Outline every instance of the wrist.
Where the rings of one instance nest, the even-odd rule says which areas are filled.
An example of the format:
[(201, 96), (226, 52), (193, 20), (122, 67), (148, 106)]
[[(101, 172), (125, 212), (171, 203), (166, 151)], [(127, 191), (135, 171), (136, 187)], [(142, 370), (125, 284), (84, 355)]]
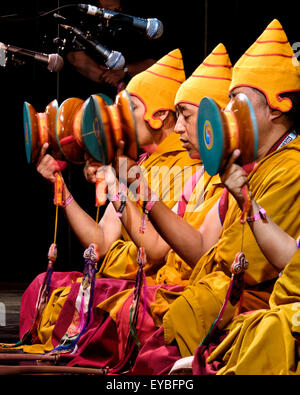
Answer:
[(122, 217), (124, 209), (126, 205), (126, 186), (122, 183), (120, 183), (119, 186), (119, 191), (117, 194), (111, 195), (109, 193), (108, 198), (110, 201), (111, 202), (120, 202), (120, 204), (118, 208), (117, 209), (115, 204), (114, 204), (116, 211), (117, 216), (120, 218)]
[(266, 218), (267, 214), (265, 209), (260, 206), (255, 202), (252, 204), (251, 216), (250, 214), (247, 218), (247, 222), (254, 222), (258, 220), (266, 220)]
[(63, 200), (62, 205), (63, 208), (66, 208), (74, 199), (71, 193), (69, 191), (69, 194), (66, 199)]
[(108, 197), (109, 201), (113, 202), (116, 201), (124, 200), (124, 197), (126, 197), (126, 191), (127, 193), (126, 186), (122, 183), (118, 183), (120, 184), (115, 183), (114, 185), (110, 186), (108, 186)]
[(149, 213), (152, 209), (155, 204), (159, 199), (157, 195), (153, 192), (151, 192), (151, 199), (146, 202), (145, 201), (143, 212), (148, 215)]

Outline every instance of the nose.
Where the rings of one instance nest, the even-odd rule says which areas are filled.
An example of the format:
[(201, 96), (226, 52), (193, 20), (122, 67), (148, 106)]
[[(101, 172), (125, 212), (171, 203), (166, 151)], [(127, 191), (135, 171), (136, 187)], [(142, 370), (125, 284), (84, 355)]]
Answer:
[(185, 131), (185, 129), (182, 121), (180, 115), (177, 119), (174, 129), (174, 132), (178, 134), (183, 134)]

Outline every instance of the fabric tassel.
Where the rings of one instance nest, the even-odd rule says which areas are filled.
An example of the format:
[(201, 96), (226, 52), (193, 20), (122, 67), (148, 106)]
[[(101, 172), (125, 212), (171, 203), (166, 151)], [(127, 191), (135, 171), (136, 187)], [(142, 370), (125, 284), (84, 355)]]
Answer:
[(134, 359), (136, 350), (140, 348), (140, 342), (137, 333), (138, 312), (140, 303), (141, 290), (144, 288), (143, 312), (142, 317), (140, 323), (140, 327), (142, 327), (146, 312), (147, 304), (147, 295), (146, 278), (144, 270), (144, 267), (146, 263), (146, 256), (144, 247), (140, 247), (138, 251), (137, 261), (139, 265), (134, 289), (133, 294), (133, 299), (130, 307), (129, 314), (129, 335), (126, 344), (124, 354), (124, 358), (115, 366), (109, 370), (109, 374), (125, 373), (124, 372)]
[[(130, 333), (135, 342), (135, 344), (140, 348), (140, 342), (137, 335), (137, 327), (136, 327), (138, 319), (138, 314), (141, 291), (144, 282), (143, 273), (144, 273), (143, 269), (145, 265), (146, 260), (145, 255), (145, 251), (144, 247), (140, 247), (138, 251), (138, 255), (137, 260), (139, 267), (137, 274), (135, 286), (133, 296), (133, 300), (130, 309), (129, 325)], [(144, 309), (146, 305), (146, 301), (144, 299)], [(142, 326), (142, 321), (141, 324)]]
[(228, 301), (234, 306), (239, 302), (240, 302), (238, 310), (238, 313), (240, 313), (241, 305), (241, 299), (244, 287), (244, 273), (248, 267), (248, 263), (243, 252), (239, 252), (236, 256), (231, 268), (232, 275), (228, 290), (222, 307), (217, 317), (211, 326), (207, 334), (203, 340), (200, 346), (208, 344), (214, 332), (218, 327), (218, 325), (225, 311)]
[[(84, 252), (83, 257), (84, 255), (85, 261), (82, 281), (79, 289), (78, 296), (80, 298), (79, 309), (75, 309), (75, 315), (78, 314), (79, 318), (77, 325), (74, 326), (74, 317), (65, 335), (63, 336), (59, 345), (47, 353), (48, 354), (56, 352), (70, 352), (75, 348), (80, 338), (87, 328), (91, 319), (94, 296), (94, 292), (97, 269), (97, 263), (99, 259), (99, 256), (96, 244), (92, 243)], [(85, 296), (89, 294), (89, 298), (87, 310), (85, 313)]]

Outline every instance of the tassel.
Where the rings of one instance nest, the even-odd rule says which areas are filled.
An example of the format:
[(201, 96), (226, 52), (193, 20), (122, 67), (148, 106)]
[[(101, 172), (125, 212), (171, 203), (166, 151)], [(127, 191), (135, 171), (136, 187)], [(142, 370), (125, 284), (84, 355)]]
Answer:
[[(79, 307), (79, 311), (75, 310), (75, 315), (65, 335), (63, 336), (59, 345), (47, 353), (62, 352), (69, 352), (74, 349), (83, 333), (85, 332), (91, 320), (94, 295), (94, 290), (97, 268), (97, 263), (99, 259), (99, 255), (96, 243), (92, 243), (84, 252), (83, 256), (85, 260), (85, 262), (82, 281), (79, 290), (78, 295), (79, 297), (82, 292)], [(89, 293), (89, 298), (87, 311), (85, 313), (85, 296)], [(77, 313), (79, 317), (79, 321), (77, 321)], [(75, 327), (77, 322), (77, 328)]]
[[(140, 347), (140, 342), (137, 335), (137, 329), (136, 327), (138, 319), (138, 315), (139, 303), (141, 291), (143, 284), (145, 285), (144, 267), (146, 262), (145, 250), (144, 247), (140, 247), (138, 251), (138, 255), (137, 260), (139, 267), (137, 274), (132, 303), (130, 307), (129, 326), (130, 332), (137, 346)], [(144, 310), (146, 306), (146, 300), (144, 300)], [(146, 314), (143, 314), (143, 318), (144, 316)], [(142, 326), (142, 321), (141, 324)]]
[(144, 306), (142, 318), (140, 323), (140, 327), (142, 327), (145, 316), (147, 303), (146, 302), (147, 298), (146, 285), (146, 277), (143, 269), (146, 263), (146, 256), (145, 252), (144, 247), (140, 247), (138, 251), (138, 255), (137, 260), (139, 267), (137, 275), (134, 289), (133, 294), (133, 299), (129, 311), (129, 336), (128, 336), (124, 352), (124, 357), (119, 363), (109, 370), (109, 374), (120, 374), (124, 372), (129, 365), (132, 365), (135, 356), (136, 346), (139, 350), (140, 346), (140, 342), (137, 333), (138, 311), (142, 286), (144, 286)]
[(240, 301), (238, 312), (239, 314), (241, 307), (241, 299), (243, 291), (244, 285), (244, 274), (245, 270), (247, 270), (249, 265), (247, 261), (243, 252), (236, 253), (236, 255), (233, 263), (231, 269), (232, 274), (231, 279), (227, 293), (222, 307), (217, 317), (212, 324), (207, 334), (201, 343), (200, 346), (208, 343), (217, 327), (225, 311), (228, 301), (234, 306)]

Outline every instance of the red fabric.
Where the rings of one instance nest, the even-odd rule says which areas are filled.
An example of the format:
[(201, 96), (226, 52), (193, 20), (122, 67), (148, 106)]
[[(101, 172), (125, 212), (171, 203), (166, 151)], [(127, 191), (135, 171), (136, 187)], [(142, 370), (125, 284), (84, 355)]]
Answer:
[[(117, 326), (107, 313), (95, 307), (101, 302), (113, 295), (126, 289), (133, 288), (135, 283), (134, 281), (101, 278), (96, 280), (93, 307), (93, 316), (87, 330), (81, 337), (77, 345), (78, 347), (75, 354), (68, 354), (63, 357), (67, 359), (69, 366), (80, 366), (113, 367), (124, 358), (124, 349), (128, 335), (129, 323), (129, 310), (132, 299), (132, 295), (127, 299), (119, 312)], [(83, 274), (79, 272), (69, 272), (65, 273), (57, 272), (52, 273), (51, 292), (58, 287), (71, 286), (71, 288), (55, 326), (52, 337), (53, 346), (58, 346), (60, 340), (65, 333), (71, 322), (74, 313), (75, 303), (80, 284), (74, 281)], [(156, 285), (154, 286), (147, 286), (147, 308), (142, 325), (142, 331), (139, 327), (143, 314), (143, 302), (140, 304), (138, 329), (138, 336), (142, 344), (147, 344), (146, 351), (151, 345), (153, 340), (151, 336), (158, 331), (153, 321), (150, 310), (150, 306), (155, 297), (156, 290), (161, 287), (170, 289), (175, 292), (181, 291), (183, 287), (175, 285)], [(36, 302), (39, 290), (42, 283), (45, 273), (43, 273), (36, 277), (24, 293), (22, 298), (21, 315), (21, 325), (20, 330), (23, 335), (31, 326), (34, 315)], [(176, 359), (181, 357), (172, 351), (170, 355), (172, 356), (172, 363), (176, 354)], [(143, 300), (144, 294), (142, 291), (141, 300)], [(169, 350), (165, 355), (169, 355)], [(164, 348), (162, 343), (161, 347)]]
[[(142, 301), (139, 306), (139, 311), (137, 329), (137, 334), (139, 340), (142, 346), (147, 340), (157, 329), (154, 323), (151, 312), (150, 308), (152, 303), (155, 299), (155, 295), (158, 289), (163, 288), (167, 289), (174, 292), (179, 292), (183, 290), (183, 286), (162, 284), (156, 285), (147, 286), (147, 291), (146, 310), (144, 318), (142, 323), (144, 306), (143, 301), (144, 293), (144, 289), (142, 289), (141, 299)], [(120, 351), (125, 349), (125, 345), (128, 337), (129, 329), (129, 312), (130, 306), (132, 302), (132, 294), (124, 303), (122, 307), (119, 311), (117, 315), (118, 328), (119, 338), (119, 343), (120, 355), (123, 353)]]
[[(77, 349), (75, 353), (68, 356), (73, 359), (69, 362), (70, 366), (90, 366), (105, 367), (116, 363), (118, 358), (118, 343), (116, 325), (106, 312), (96, 307), (100, 303), (111, 296), (126, 289), (133, 288), (135, 281), (113, 279), (109, 278), (102, 278), (95, 281), (95, 285), (92, 315), (89, 326), (80, 338), (77, 344)], [(72, 287), (55, 326), (52, 337), (53, 345), (57, 346), (60, 340), (65, 333), (71, 322), (73, 317), (76, 299), (78, 292), (79, 284), (74, 284)]]
[[(69, 366), (86, 366), (107, 367), (114, 368), (117, 363), (122, 362), (125, 358), (124, 351), (129, 332), (129, 310), (132, 300), (132, 294), (124, 303), (117, 315), (117, 324), (112, 320), (106, 312), (96, 309), (94, 318), (86, 333), (82, 336), (78, 344), (78, 350), (69, 363)], [(175, 285), (170, 286), (166, 285), (157, 285), (153, 286), (147, 286), (147, 310), (142, 325), (141, 320), (143, 316), (143, 302), (140, 303), (138, 325), (138, 337), (142, 345), (147, 342), (151, 335), (158, 330), (154, 323), (150, 311), (150, 306), (155, 296), (157, 289), (162, 287), (170, 289), (175, 292), (181, 291), (183, 287)], [(104, 299), (116, 293), (133, 286), (131, 282), (124, 280), (102, 279), (97, 280), (97, 299), (94, 304), (98, 304), (100, 299)], [(57, 325), (63, 324), (66, 327), (64, 311), (60, 315), (60, 321)], [(104, 292), (104, 281), (109, 285), (108, 292)], [(143, 300), (143, 291), (141, 298)], [(109, 286), (114, 283), (113, 287)]]
[(141, 349), (139, 353), (133, 368), (129, 373), (131, 375), (163, 375), (168, 374), (171, 369), (176, 361), (182, 357), (176, 344), (172, 345), (166, 345), (164, 341), (164, 329), (165, 328), (161, 327), (152, 334)]
[(225, 188), (220, 198), (219, 202), (219, 206), (218, 208), (219, 212), (219, 216), (221, 224), (223, 225), (228, 208), (228, 196), (229, 192), (227, 188)]
[(70, 359), (67, 366), (86, 366), (103, 368), (115, 366), (119, 360), (117, 337), (117, 332), (115, 322), (111, 319), (107, 313), (99, 309), (94, 314), (94, 319), (85, 334), (81, 338), (78, 343), (78, 350), (74, 354), (66, 356)]
[(57, 163), (60, 169), (60, 171), (62, 171), (66, 170), (68, 166), (68, 162), (59, 160), (57, 160)]
[[(41, 273), (35, 278), (25, 291), (22, 297), (20, 311), (20, 339), (31, 328), (35, 314), (35, 308), (40, 288), (43, 283), (44, 278), (47, 273)], [(77, 278), (82, 276), (82, 273), (78, 272), (53, 272), (51, 279), (50, 294), (52, 293), (54, 289), (71, 285)]]
[(226, 336), (227, 333), (219, 331), (214, 333), (214, 339), (209, 342), (209, 344), (204, 344), (199, 346), (196, 350), (194, 356), (192, 367), (193, 371), (193, 375), (216, 375), (218, 371), (223, 365), (221, 362), (216, 360), (211, 363), (207, 363), (207, 359), (210, 355)]

